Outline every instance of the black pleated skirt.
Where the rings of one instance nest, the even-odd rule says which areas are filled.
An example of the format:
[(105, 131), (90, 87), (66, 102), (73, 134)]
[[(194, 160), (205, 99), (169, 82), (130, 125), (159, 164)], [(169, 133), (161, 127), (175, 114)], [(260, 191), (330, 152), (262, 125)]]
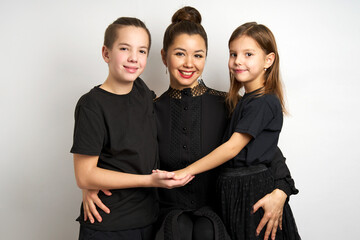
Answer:
[[(262, 207), (253, 215), (252, 208), (255, 203), (267, 194), (274, 190), (274, 180), (272, 175), (265, 165), (260, 164), (255, 166), (223, 169), (220, 174), (216, 185), (218, 198), (219, 214), (223, 221), (232, 240), (253, 240), (264, 239), (264, 234), (267, 226), (264, 227), (259, 236), (256, 236), (256, 229), (262, 218), (264, 213)], [(297, 240), (301, 239), (298, 233), (297, 227), (289, 204), (286, 201), (283, 212), (282, 225), (282, 230), (278, 229), (276, 235), (276, 240)]]

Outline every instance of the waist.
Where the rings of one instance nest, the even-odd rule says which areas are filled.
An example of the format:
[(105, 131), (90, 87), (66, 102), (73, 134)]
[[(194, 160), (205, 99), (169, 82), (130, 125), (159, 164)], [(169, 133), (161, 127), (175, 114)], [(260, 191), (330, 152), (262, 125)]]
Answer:
[(232, 168), (221, 168), (220, 173), (220, 175), (225, 176), (245, 176), (259, 173), (264, 172), (268, 170), (267, 166), (263, 164), (256, 164), (258, 165), (240, 167)]

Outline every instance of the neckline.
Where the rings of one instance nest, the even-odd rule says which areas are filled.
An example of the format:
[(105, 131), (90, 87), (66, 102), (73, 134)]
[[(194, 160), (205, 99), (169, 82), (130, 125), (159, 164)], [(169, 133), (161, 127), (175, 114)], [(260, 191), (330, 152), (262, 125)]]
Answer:
[(246, 93), (242, 96), (245, 97), (253, 95), (257, 96), (261, 94), (261, 93), (264, 88), (264, 87), (265, 86), (261, 87), (248, 93)]
[(202, 79), (199, 80), (199, 84), (191, 88), (186, 88), (181, 90), (175, 89), (170, 86), (169, 85), (168, 94), (171, 98), (178, 99), (182, 99), (183, 96), (195, 97), (202, 96), (208, 89), (202, 80)]

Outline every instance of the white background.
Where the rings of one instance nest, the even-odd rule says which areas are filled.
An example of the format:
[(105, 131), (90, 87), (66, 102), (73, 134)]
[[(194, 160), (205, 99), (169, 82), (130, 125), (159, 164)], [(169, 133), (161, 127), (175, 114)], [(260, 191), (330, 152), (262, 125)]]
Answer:
[(188, 5), (194, 6), (201, 12), (209, 40), (209, 53), (203, 77), (206, 84), (212, 88), (227, 91), (229, 86), (227, 64), (228, 55), (227, 42), (230, 35), (237, 26), (249, 21), (255, 21), (265, 24), (273, 31), (279, 47), (282, 72), (291, 116), (286, 118), (279, 142), (300, 192), (290, 200), (302, 239), (354, 239), (358, 237), (358, 223), (360, 195), (357, 175), (360, 169), (359, 144), (360, 130), (359, 125), (360, 49), (360, 1), (342, 0), (270, 1), (266, 0), (244, 1), (196, 1), (142, 0), (120, 1), (70, 1), (66, 0), (56, 1), (35, 0), (29, 1), (1, 1), (0, 6), (0, 109), (1, 113), (0, 136), (0, 193), (0, 239), (76, 239), (78, 235), (78, 224), (75, 220), (79, 213), (81, 194), (75, 183), (72, 156), (69, 152), (72, 143), (74, 106), (80, 96), (104, 81), (107, 75), (107, 66), (100, 55), (105, 28), (119, 16), (133, 16), (144, 20), (152, 34), (153, 42), (147, 68), (142, 77), (153, 90), (159, 95), (168, 88), (168, 79), (160, 58), (163, 34), (173, 13), (179, 8)]

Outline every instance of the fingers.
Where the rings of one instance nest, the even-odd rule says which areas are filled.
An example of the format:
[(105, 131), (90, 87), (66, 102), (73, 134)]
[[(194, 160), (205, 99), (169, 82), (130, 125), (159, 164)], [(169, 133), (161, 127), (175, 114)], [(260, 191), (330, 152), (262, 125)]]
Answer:
[(111, 191), (107, 190), (101, 190), (105, 195), (110, 196), (112, 195)]
[[(104, 204), (103, 203), (100, 199), (101, 198), (99, 198), (95, 200), (95, 204), (101, 209), (108, 214), (110, 213), (110, 209)], [(95, 206), (94, 205), (96, 213), (98, 214), (98, 213)], [(94, 216), (95, 214), (93, 210)]]
[(282, 212), (279, 218), (279, 226), (280, 230), (282, 230)]
[(271, 233), (271, 239), (274, 240), (275, 240), (277, 229), (279, 224), (278, 220), (274, 222)]
[[(92, 213), (95, 217), (98, 222), (101, 222), (102, 220), (102, 219), (98, 211), (97, 210), (95, 205), (94, 202), (91, 201), (89, 205), (90, 205), (89, 208), (91, 212), (90, 214)], [(93, 222), (95, 221), (91, 222), (91, 223), (95, 223)]]
[(270, 219), (267, 224), (266, 231), (265, 230), (264, 240), (268, 240), (269, 237), (271, 232), (273, 229), (274, 221), (271, 219)]
[(259, 208), (264, 206), (264, 198), (261, 199), (253, 205), (253, 213), (255, 213)]
[[(258, 236), (266, 224), (269, 222), (270, 218), (270, 216), (269, 218), (267, 214), (266, 214), (265, 213), (259, 224), (256, 230), (256, 235)], [(269, 227), (269, 224), (268, 225)]]
[(87, 218), (88, 218), (91, 223), (94, 223), (94, 219), (92, 215), (90, 209), (89, 211), (89, 207), (88, 204), (83, 204), (84, 212), (84, 216), (87, 215), (86, 216), (88, 217), (86, 218), (84, 217), (84, 222), (85, 220), (86, 222)]
[(192, 181), (195, 176), (191, 176), (186, 182), (184, 185), (188, 184), (191, 180)]

